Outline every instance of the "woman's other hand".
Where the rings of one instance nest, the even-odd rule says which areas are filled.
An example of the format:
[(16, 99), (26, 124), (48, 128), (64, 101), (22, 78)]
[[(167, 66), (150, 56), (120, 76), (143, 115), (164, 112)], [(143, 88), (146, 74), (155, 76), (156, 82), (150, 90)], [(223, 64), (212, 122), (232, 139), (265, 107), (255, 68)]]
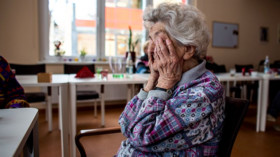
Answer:
[(155, 43), (156, 46), (154, 54), (156, 62), (157, 69), (159, 73), (158, 84), (155, 86), (167, 89), (171, 89), (178, 81), (180, 81), (182, 73), (183, 59), (179, 57), (174, 48), (173, 44), (169, 38), (163, 39), (162, 37), (158, 36)]

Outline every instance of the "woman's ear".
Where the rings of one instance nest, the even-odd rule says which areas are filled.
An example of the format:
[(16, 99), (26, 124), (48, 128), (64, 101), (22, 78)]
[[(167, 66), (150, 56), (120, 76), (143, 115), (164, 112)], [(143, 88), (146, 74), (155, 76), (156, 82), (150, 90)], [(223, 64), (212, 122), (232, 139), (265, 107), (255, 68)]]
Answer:
[(184, 60), (188, 60), (193, 57), (193, 56), (195, 52), (195, 47), (193, 46), (185, 46), (184, 49), (184, 53), (183, 58)]

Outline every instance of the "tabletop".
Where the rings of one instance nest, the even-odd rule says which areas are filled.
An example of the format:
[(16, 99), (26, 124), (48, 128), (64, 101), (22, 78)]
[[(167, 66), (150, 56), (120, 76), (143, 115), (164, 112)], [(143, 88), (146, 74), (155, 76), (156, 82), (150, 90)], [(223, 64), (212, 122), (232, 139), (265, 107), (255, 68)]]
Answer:
[(233, 76), (230, 75), (230, 73), (217, 73), (219, 74), (215, 74), (219, 80), (220, 81), (244, 81), (253, 80), (251, 81), (257, 80), (261, 80), (262, 78), (262, 74), (257, 74), (259, 75), (253, 76), (247, 75), (243, 76), (242, 73), (237, 73)]
[(17, 109), (1, 109), (0, 112), (0, 148), (1, 156), (19, 156), (25, 143), (33, 128), (38, 119), (38, 109), (32, 108), (19, 108)]
[(69, 80), (69, 75), (67, 74), (52, 74), (52, 82), (38, 82), (37, 79), (37, 75), (16, 75), (16, 78), (21, 85), (24, 86), (55, 86), (63, 84), (67, 84)]
[(77, 78), (76, 79), (75, 74), (70, 74), (69, 77), (69, 83), (74, 84), (80, 84), (78, 85), (86, 84), (84, 85), (93, 84), (104, 84), (102, 85), (111, 84), (142, 84), (147, 82), (147, 79), (145, 77), (138, 74), (134, 74), (130, 76), (132, 77), (126, 77), (126, 75), (124, 75), (124, 78), (113, 78), (113, 74), (109, 73), (107, 79), (101, 79), (97, 77), (89, 78)]

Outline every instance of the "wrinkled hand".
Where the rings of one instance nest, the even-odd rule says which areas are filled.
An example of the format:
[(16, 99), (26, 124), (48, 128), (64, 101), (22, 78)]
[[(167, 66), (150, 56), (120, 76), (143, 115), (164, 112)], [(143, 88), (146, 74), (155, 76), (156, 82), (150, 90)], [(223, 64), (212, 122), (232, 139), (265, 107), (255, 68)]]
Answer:
[(157, 86), (163, 88), (167, 89), (171, 89), (178, 81), (180, 81), (182, 73), (183, 59), (178, 56), (173, 45), (173, 44), (169, 38), (165, 39), (166, 45), (164, 42), (162, 38), (158, 36), (155, 42), (156, 48), (154, 55), (156, 62), (159, 75)]
[(151, 42), (153, 41), (150, 41), (149, 46), (147, 51), (148, 53), (148, 57), (149, 61), (148, 62), (150, 70), (150, 74), (147, 85), (144, 88), (145, 91), (147, 92), (153, 89), (156, 85), (158, 81), (159, 76), (159, 72), (155, 70), (157, 69), (153, 55), (154, 55), (154, 53), (155, 45)]

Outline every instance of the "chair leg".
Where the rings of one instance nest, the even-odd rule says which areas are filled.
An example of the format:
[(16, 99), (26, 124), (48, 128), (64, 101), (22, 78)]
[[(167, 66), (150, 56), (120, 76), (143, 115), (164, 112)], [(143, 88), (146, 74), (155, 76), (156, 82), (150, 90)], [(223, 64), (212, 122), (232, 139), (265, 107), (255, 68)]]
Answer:
[(48, 128), (51, 133), (52, 129), (52, 107), (51, 100), (51, 96), (48, 96), (47, 99), (47, 106), (48, 114), (47, 112), (48, 118)]
[(247, 99), (247, 85), (243, 85), (243, 99)]
[(94, 104), (94, 116), (96, 119), (97, 115), (97, 101), (95, 101)]
[(250, 91), (250, 102), (254, 101), (253, 100), (254, 90), (252, 88)]

